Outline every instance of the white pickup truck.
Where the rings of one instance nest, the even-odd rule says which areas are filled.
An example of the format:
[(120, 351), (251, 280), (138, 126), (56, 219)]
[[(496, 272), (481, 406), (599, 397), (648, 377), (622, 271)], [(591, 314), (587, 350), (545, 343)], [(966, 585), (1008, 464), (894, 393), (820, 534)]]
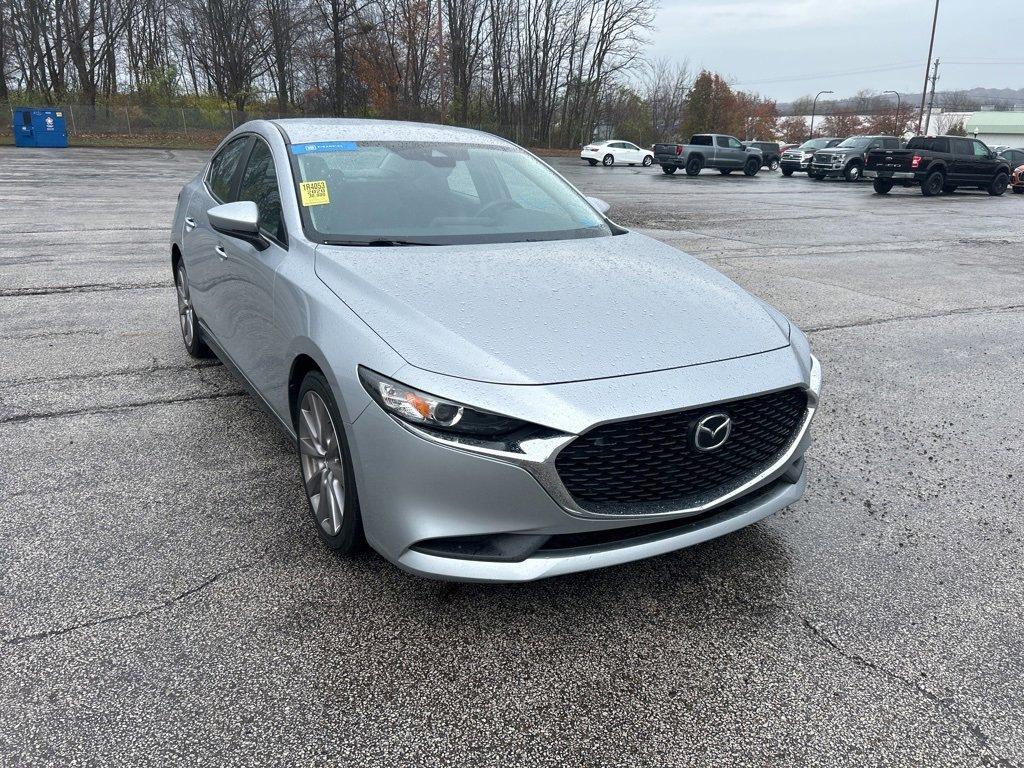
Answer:
[(660, 143), (653, 146), (654, 162), (660, 164), (664, 173), (672, 175), (679, 168), (684, 168), (687, 175), (695, 176), (704, 168), (716, 168), (725, 176), (736, 170), (742, 170), (745, 175), (754, 177), (761, 168), (763, 159), (761, 150), (754, 147), (749, 147), (732, 136), (717, 134), (698, 134), (693, 136), (688, 144)]

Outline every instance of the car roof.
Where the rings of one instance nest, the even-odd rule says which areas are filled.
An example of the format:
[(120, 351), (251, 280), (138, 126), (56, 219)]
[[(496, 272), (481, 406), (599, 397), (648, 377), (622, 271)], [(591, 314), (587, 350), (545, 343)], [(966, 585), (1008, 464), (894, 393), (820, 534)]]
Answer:
[(289, 118), (271, 121), (283, 130), (291, 143), (297, 144), (330, 141), (418, 141), (440, 143), (465, 143), (507, 145), (512, 144), (504, 139), (481, 131), (445, 125), (400, 121), (353, 118)]

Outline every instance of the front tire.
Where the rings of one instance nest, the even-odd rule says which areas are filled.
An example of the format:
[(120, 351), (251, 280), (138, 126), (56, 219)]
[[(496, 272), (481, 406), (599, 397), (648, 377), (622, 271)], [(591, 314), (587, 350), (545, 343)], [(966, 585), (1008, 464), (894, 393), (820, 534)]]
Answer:
[(686, 164), (685, 171), (688, 176), (695, 176), (699, 174), (703, 167), (703, 161), (697, 157), (693, 157)]
[(782, 175), (786, 177), (790, 177), (793, 175), (794, 171), (791, 169), (783, 169), (782, 171)]
[(732, 169), (719, 169), (720, 174), (723, 175), (729, 175), (732, 173)]
[(668, 165), (662, 165), (662, 170), (664, 174), (669, 175), (673, 175), (677, 171), (677, 167)]
[(652, 165), (653, 161), (653, 156), (647, 154), (643, 159), (642, 163), (643, 167), (648, 167)]
[(1009, 175), (1003, 172), (996, 175), (991, 184), (987, 189), (988, 194), (992, 196), (1000, 196), (1004, 194), (1009, 183)]
[(945, 184), (945, 179), (943, 174), (939, 171), (934, 171), (926, 177), (926, 178), (921, 184), (921, 191), (924, 196), (935, 196), (940, 194)]
[(1012, 187), (1012, 192), (1015, 194), (1024, 194), (1024, 187)]
[(362, 528), (351, 460), (339, 413), (327, 379), (318, 371), (310, 371), (303, 380), (298, 394), (295, 418), (301, 479), (306, 495), (309, 510), (321, 539), (328, 548), (340, 554), (348, 554), (362, 541)]
[(751, 177), (755, 176), (760, 171), (761, 163), (756, 159), (752, 158), (746, 161), (743, 171), (744, 175)]
[(894, 186), (891, 179), (877, 178), (873, 182), (873, 188), (876, 193), (882, 195), (888, 194)]
[(602, 160), (602, 164), (606, 167), (611, 167), (614, 163), (614, 157), (610, 154), (606, 154)]
[(187, 275), (184, 265), (180, 260), (175, 269), (175, 285), (177, 297), (179, 324), (184, 345), (189, 355), (194, 358), (200, 359), (212, 357), (212, 353), (202, 339), (198, 317), (195, 312), (191, 299)]
[(779, 160), (773, 160), (769, 163), (768, 167), (770, 171), (775, 171), (779, 169)]
[(860, 163), (850, 163), (843, 172), (844, 177), (847, 182), (855, 182), (860, 180), (862, 169)]
[(589, 159), (586, 161), (590, 164), (589, 165), (593, 167), (597, 165), (598, 161), (594, 159)]

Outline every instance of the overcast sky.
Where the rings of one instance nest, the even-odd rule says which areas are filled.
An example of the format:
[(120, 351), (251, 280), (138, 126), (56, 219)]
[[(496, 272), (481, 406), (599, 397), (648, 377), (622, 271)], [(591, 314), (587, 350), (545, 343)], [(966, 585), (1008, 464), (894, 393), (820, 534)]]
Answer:
[[(704, 67), (728, 76), (739, 88), (756, 91), (781, 101), (828, 89), (843, 97), (862, 89), (920, 92), (935, 0), (661, 0), (648, 53), (652, 58), (688, 59), (694, 71)], [(941, 0), (934, 54), (941, 59), (938, 90), (958, 90), (977, 86), (1001, 88), (1024, 88), (1024, 0)]]

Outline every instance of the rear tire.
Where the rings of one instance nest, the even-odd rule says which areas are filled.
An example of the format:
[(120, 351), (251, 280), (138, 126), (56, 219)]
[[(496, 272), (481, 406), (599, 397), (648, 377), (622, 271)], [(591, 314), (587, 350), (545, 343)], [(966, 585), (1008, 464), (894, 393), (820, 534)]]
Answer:
[(888, 194), (893, 189), (893, 182), (889, 179), (876, 178), (873, 182), (873, 188), (876, 193), (882, 195)]
[(790, 177), (792, 176), (794, 171), (790, 169), (783, 169), (782, 171), (782, 175), (786, 177)]
[(328, 548), (340, 554), (347, 554), (363, 542), (362, 526), (351, 459), (340, 416), (327, 379), (318, 371), (310, 371), (303, 380), (298, 395), (294, 417), (298, 439), (298, 451), (301, 481), (306, 495), (309, 511), (320, 538)]
[(677, 170), (677, 166), (662, 165), (662, 170), (664, 174), (669, 175), (673, 175)]
[(755, 176), (760, 171), (761, 163), (755, 158), (751, 158), (746, 161), (743, 171), (744, 175), (751, 177)]
[(614, 163), (614, 157), (610, 154), (606, 154), (602, 160), (602, 164), (606, 167), (611, 167)]
[(945, 183), (944, 175), (939, 171), (935, 171), (928, 175), (925, 180), (921, 183), (921, 191), (924, 196), (935, 196), (941, 193)]
[(685, 170), (686, 174), (690, 176), (695, 176), (699, 174), (703, 167), (703, 162), (701, 158), (697, 157), (693, 157), (686, 163)]
[(174, 274), (177, 297), (179, 324), (184, 346), (191, 357), (198, 359), (210, 358), (214, 355), (203, 341), (198, 316), (195, 312), (191, 299), (187, 275), (184, 265), (180, 259), (176, 265)]
[(1009, 183), (1009, 176), (1005, 172), (1001, 172), (994, 178), (991, 184), (986, 190), (990, 196), (1000, 196), (1004, 194)]
[(779, 169), (779, 161), (777, 160), (773, 160), (769, 163), (768, 167), (770, 171), (775, 171)]
[(598, 165), (598, 161), (594, 159), (588, 159), (587, 161), (591, 167)]
[(1024, 194), (1024, 187), (1012, 187), (1012, 192), (1015, 194)]

